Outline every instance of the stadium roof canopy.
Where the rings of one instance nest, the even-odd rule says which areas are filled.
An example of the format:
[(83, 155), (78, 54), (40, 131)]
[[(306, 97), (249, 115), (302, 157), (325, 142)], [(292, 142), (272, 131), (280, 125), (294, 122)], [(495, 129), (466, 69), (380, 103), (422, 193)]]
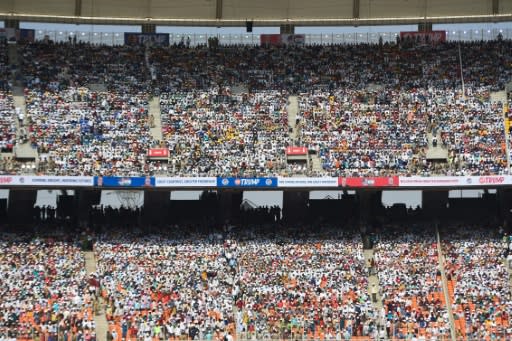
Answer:
[(340, 26), (414, 24), (422, 22), (443, 23), (478, 22), (495, 22), (512, 21), (512, 0), (0, 0), (0, 20), (10, 19), (24, 21), (67, 23), (126, 24), (139, 24), (150, 23), (158, 25), (199, 26), (244, 26), (246, 21), (253, 21), (254, 25), (265, 26), (288, 24), (299, 26)]

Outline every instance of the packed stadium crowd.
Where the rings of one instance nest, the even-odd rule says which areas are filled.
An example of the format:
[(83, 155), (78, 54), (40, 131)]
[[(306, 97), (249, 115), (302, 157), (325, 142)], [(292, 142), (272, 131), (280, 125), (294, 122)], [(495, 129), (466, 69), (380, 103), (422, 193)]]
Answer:
[(0, 152), (4, 153), (7, 152), (11, 152), (15, 143), (16, 137), (15, 110), (10, 85), (8, 80), (11, 74), (11, 69), (9, 65), (7, 50), (3, 47), (0, 47)]
[(2, 235), (0, 241), (0, 340), (87, 340), (91, 341), (96, 339), (93, 306), (93, 301), (95, 294), (95, 289), (91, 289), (89, 279), (84, 266), (85, 262), (78, 246), (71, 241), (61, 239), (57, 237), (35, 238), (29, 235)]
[[(54, 173), (64, 175), (112, 174), (127, 175), (139, 174), (145, 172), (145, 154), (150, 146), (148, 103), (149, 94), (145, 89), (144, 54), (139, 49), (95, 47), (44, 46), (46, 45), (26, 45), (22, 52), (23, 58), (22, 68), (26, 83), (25, 96), (30, 144), (38, 150), (41, 160), (39, 167), (45, 173)], [(104, 89), (87, 87), (82, 85), (103, 84)]]
[[(109, 325), (108, 340), (188, 340), (279, 339), (337, 340), (389, 338), (425, 340), (450, 338), (450, 320), (442, 284), (437, 243), (431, 224), (386, 225), (375, 235), (374, 258), (365, 260), (361, 235), (354, 230), (326, 225), (284, 227), (262, 231), (251, 228), (230, 227), (218, 232), (195, 232), (188, 226), (171, 226), (157, 233), (148, 233), (141, 230), (109, 229), (93, 238), (97, 271), (87, 275), (79, 238), (58, 233), (45, 237), (28, 234), (1, 234), (0, 243), (0, 340), (96, 340), (94, 316), (102, 305)], [(458, 337), (473, 340), (507, 339), (512, 332), (509, 321), (512, 308), (506, 264), (507, 255), (512, 253), (511, 238), (479, 225), (467, 228), (452, 225), (443, 229), (441, 244), (448, 287), (448, 294)], [(383, 310), (372, 296), (368, 281), (373, 268), (378, 277)]]
[[(458, 43), (448, 42), (436, 45), (409, 45), (405, 44), (309, 46), (301, 47), (176, 47), (98, 46), (73, 42), (61, 44), (43, 42), (18, 46), (21, 80), (25, 90), (26, 112), (23, 119), (27, 132), (17, 131), (11, 120), (12, 108), (9, 66), (0, 64), (3, 91), (0, 96), (1, 149), (10, 151), (17, 137), (26, 135), (29, 142), (39, 153), (36, 173), (63, 175), (129, 175), (152, 174), (192, 176), (203, 175), (360, 175), (405, 174), (483, 175), (508, 173), (502, 103), (491, 99), (491, 92), (503, 90), (510, 80), (510, 40)], [(286, 160), (286, 146), (306, 146), (313, 158), (320, 158), (320, 169), (313, 169), (313, 162), (298, 166)], [(155, 147), (169, 149), (169, 158), (157, 167), (147, 156), (148, 150)], [(151, 133), (155, 118), (149, 107), (152, 100), (160, 102), (162, 134)], [(428, 149), (436, 145), (448, 154), (446, 162), (433, 162), (427, 158)], [(299, 108), (296, 121), (289, 121), (290, 96), (298, 96)], [(0, 169), (5, 173), (19, 171), (20, 164), (5, 165), (3, 160)], [(5, 65), (7, 54), (5, 45), (0, 51), (0, 58)], [(462, 93), (461, 62), (465, 88)], [(457, 59), (460, 44), (462, 60)]]
[(498, 335), (508, 334), (510, 330), (510, 318), (512, 311), (512, 301), (510, 295), (510, 287), (509, 276), (505, 263), (505, 256), (510, 245), (508, 236), (502, 237), (497, 233), (481, 226), (475, 226), (465, 227), (457, 226), (447, 231), (448, 241), (442, 245), (445, 249), (448, 286), (458, 337), (474, 339), (483, 339), (494, 338)]
[(103, 280), (102, 285), (108, 304), (106, 315), (108, 320), (112, 322), (112, 331), (124, 339), (134, 337), (142, 339), (150, 338), (189, 337), (193, 339), (211, 339), (215, 336), (235, 333), (232, 294), (234, 277), (230, 267), (230, 250), (216, 235), (209, 239), (198, 236), (184, 237), (184, 232), (173, 236), (126, 236), (114, 235), (103, 239), (96, 244), (96, 251), (98, 262), (98, 271)]
[(287, 94), (276, 91), (260, 92), (254, 94), (232, 95), (229, 88), (224, 90), (216, 89), (210, 92), (167, 93), (160, 95), (161, 112), (164, 140), (170, 152), (170, 162), (174, 173), (182, 175), (202, 176), (215, 176), (219, 174), (260, 175), (272, 175), (287, 167), (283, 152), (288, 145), (288, 130), (286, 106)]
[(450, 331), (448, 314), (441, 284), (441, 275), (439, 271), (437, 245), (433, 232), (426, 226), (411, 226), (407, 231), (399, 230), (391, 232), (387, 231), (377, 242), (375, 259), (378, 269), (378, 275), (383, 296), (383, 302), (385, 310), (386, 326), (389, 335), (393, 335), (398, 338), (422, 337), (426, 339), (449, 337)]
[(177, 337), (186, 336), (192, 339), (218, 339), (228, 335), (251, 339), (319, 337), (330, 339), (339, 338), (349, 339), (353, 336), (372, 335), (377, 331), (368, 294), (360, 244), (354, 234), (332, 233), (299, 233), (286, 230), (271, 238), (251, 233), (238, 233), (195, 235), (181, 229), (175, 229), (169, 235), (109, 235), (99, 241), (95, 248), (98, 259), (99, 273), (108, 303), (107, 314), (113, 332), (124, 337)]
[(427, 134), (426, 104), (418, 104), (424, 101), (427, 93), (403, 92), (394, 90), (356, 91), (347, 89), (329, 93), (320, 91), (316, 93), (301, 95), (300, 104), (299, 124), (301, 135), (300, 143), (317, 152), (322, 160), (323, 169), (334, 175), (366, 175), (375, 176), (387, 174), (400, 174), (409, 173), (412, 163), (422, 164), (425, 159), (425, 149), (427, 145)]
[(274, 239), (262, 237), (247, 241), (239, 248), (240, 257), (239, 270), (240, 293), (237, 298), (238, 313), (241, 317), (242, 329), (251, 338), (290, 338), (327, 339), (349, 339), (353, 336), (375, 336), (377, 332), (374, 310), (368, 293), (367, 270), (364, 265), (361, 240), (357, 234), (329, 231), (321, 233), (311, 233), (306, 237), (294, 234), (278, 236)]

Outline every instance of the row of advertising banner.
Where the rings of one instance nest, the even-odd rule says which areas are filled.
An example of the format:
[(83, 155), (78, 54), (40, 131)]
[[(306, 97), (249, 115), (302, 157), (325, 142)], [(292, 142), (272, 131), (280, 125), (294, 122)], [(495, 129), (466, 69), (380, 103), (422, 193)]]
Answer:
[(260, 42), (261, 46), (301, 46), (305, 45), (305, 34), (260, 34)]
[(397, 188), (448, 188), (512, 186), (512, 175), (472, 176), (404, 177), (400, 176), (378, 177), (154, 177), (150, 176), (142, 177), (78, 176), (28, 176), (0, 175), (0, 188), (5, 188), (22, 186), (33, 187), (66, 187), (70, 188), (77, 187), (124, 188), (146, 188), (150, 187), (163, 188), (251, 188), (255, 189), (288, 188), (330, 189), (343, 188), (386, 188), (390, 189)]
[[(124, 37), (125, 45), (159, 46), (161, 47), (170, 45), (170, 35), (166, 33), (147, 33), (125, 32)], [(260, 37), (260, 44), (263, 46), (304, 46), (306, 38), (305, 34), (262, 34)], [(187, 44), (184, 40), (182, 43)]]
[(138, 46), (147, 46), (164, 47), (170, 45), (170, 35), (167, 33), (145, 33), (125, 32), (124, 37), (125, 45)]
[(411, 40), (418, 43), (425, 44), (436, 44), (441, 43), (446, 41), (446, 31), (442, 30), (443, 31), (416, 31), (400, 32), (400, 38), (403, 40)]
[(35, 40), (35, 30), (31, 29), (24, 29), (4, 28), (0, 28), (0, 41), (6, 41), (12, 43), (18, 42), (33, 43)]

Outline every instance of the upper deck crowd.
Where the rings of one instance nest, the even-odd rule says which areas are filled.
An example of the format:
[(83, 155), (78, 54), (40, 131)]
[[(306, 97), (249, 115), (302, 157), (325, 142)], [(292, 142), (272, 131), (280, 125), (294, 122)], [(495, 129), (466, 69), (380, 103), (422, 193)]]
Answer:
[[(509, 114), (506, 96), (497, 100), (493, 93), (505, 90), (512, 72), (511, 41), (498, 39), (494, 41), (463, 43), (448, 42), (436, 45), (394, 44), (287, 47), (222, 46), (216, 47), (171, 47), (97, 46), (80, 43), (37, 43), (17, 46), (18, 66), (10, 64), (6, 45), (0, 47), (0, 150), (8, 153), (26, 140), (40, 154), (35, 173), (59, 175), (131, 175), (152, 174), (188, 176), (221, 176), (316, 175), (327, 176), (408, 174), (421, 175), (480, 175), (508, 173), (505, 119)], [(304, 146), (312, 156), (320, 159), (320, 168), (286, 161), (286, 150), (290, 146)], [(147, 156), (149, 148), (167, 148), (170, 157), (164, 162), (152, 162)], [(12, 90), (16, 84), (22, 85), (26, 111), (15, 107)], [(434, 144), (443, 149), (448, 157), (442, 162), (434, 162), (426, 156)], [(20, 164), (4, 158), (0, 162), (0, 171), (7, 173), (20, 172)]]

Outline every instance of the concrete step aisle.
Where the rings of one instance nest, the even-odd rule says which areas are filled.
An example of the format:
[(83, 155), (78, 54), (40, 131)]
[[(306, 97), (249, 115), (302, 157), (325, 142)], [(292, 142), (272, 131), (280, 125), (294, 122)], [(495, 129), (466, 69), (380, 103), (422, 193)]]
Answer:
[(428, 143), (428, 147), (426, 155), (427, 159), (432, 160), (447, 160), (448, 158), (448, 150), (442, 147), (441, 138), (441, 136), (439, 132), (436, 137), (437, 139), (437, 146), (434, 147), (433, 143), (433, 139), (435, 137), (430, 133), (427, 134)]
[(162, 141), (163, 139), (162, 128), (161, 115), (160, 102), (158, 97), (154, 97), (149, 104), (150, 126), (150, 132), (153, 138), (158, 141)]
[(311, 155), (311, 168), (313, 172), (315, 172), (319, 173), (323, 171), (322, 164), (320, 157), (317, 155)]
[[(100, 309), (95, 312), (94, 317), (96, 329), (96, 335), (98, 341), (105, 341), (109, 327), (105, 314), (104, 303), (100, 297), (99, 306), (100, 304)], [(84, 252), (85, 263), (85, 267), (88, 275), (96, 271), (96, 262), (94, 252), (90, 251)]]
[(453, 291), (454, 289), (452, 281), (449, 286), (445, 270), (445, 258), (442, 249), (441, 244), (441, 240), (438, 228), (436, 226), (436, 231), (438, 258), (438, 267), (441, 273), (442, 286), (445, 304), (446, 304), (448, 316), (450, 326), (450, 330), (451, 340), (455, 341), (457, 333), (456, 331), (455, 322), (452, 306), (453, 298)]
[(23, 119), (19, 120), (18, 114), (14, 113), (15, 118), (17, 133), (17, 138), (18, 142), (14, 148), (14, 153), (16, 158), (29, 160), (33, 160), (37, 162), (38, 158), (38, 153), (36, 149), (31, 146), (28, 140), (21, 141), (22, 135), (28, 135), (28, 120), (25, 100), (24, 95), (23, 87), (19, 86), (13, 86), (13, 95), (14, 105), (17, 111), (21, 111), (23, 115)]
[(288, 101), (288, 105), (287, 109), (288, 115), (288, 125), (292, 130), (291, 137), (293, 141), (298, 141), (300, 137), (300, 131), (299, 131), (296, 123), (297, 115), (299, 111), (298, 98), (297, 96), (289, 96)]
[(379, 280), (376, 269), (372, 269), (371, 265), (374, 258), (374, 249), (363, 249), (363, 254), (365, 261), (365, 267), (369, 270), (368, 279), (368, 293), (372, 301), (373, 306), (376, 318), (377, 324), (383, 328), (385, 328), (385, 323), (384, 308), (382, 300), (381, 290)]

